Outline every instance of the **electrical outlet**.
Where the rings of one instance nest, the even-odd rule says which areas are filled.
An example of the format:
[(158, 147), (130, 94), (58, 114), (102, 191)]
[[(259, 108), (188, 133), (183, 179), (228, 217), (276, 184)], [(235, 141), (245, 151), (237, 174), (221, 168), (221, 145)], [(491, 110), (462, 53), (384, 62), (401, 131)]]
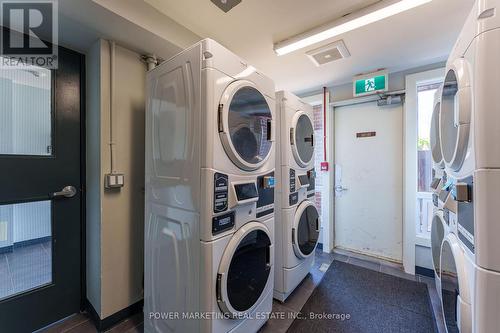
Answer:
[(110, 189), (122, 188), (124, 185), (124, 174), (106, 174), (105, 177), (105, 188)]

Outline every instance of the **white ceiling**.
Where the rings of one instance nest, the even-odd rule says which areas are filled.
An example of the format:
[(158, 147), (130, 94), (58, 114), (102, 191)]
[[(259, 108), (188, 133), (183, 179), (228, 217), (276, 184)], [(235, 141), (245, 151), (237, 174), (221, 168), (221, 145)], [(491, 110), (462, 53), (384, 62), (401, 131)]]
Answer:
[[(273, 44), (282, 40), (329, 22), (376, 2), (378, 0), (245, 0), (229, 12), (224, 13), (208, 0), (144, 0), (171, 18), (200, 36), (213, 38), (224, 45), (275, 80), (277, 88), (297, 92), (311, 91), (325, 85), (329, 86), (349, 82), (353, 75), (385, 67), (392, 72), (446, 60), (448, 55), (473, 4), (473, 0), (435, 0), (430, 3), (390, 18), (353, 31), (331, 40), (279, 57), (273, 52)], [(316, 68), (305, 55), (306, 51), (331, 42), (337, 39), (344, 39), (352, 57)]]

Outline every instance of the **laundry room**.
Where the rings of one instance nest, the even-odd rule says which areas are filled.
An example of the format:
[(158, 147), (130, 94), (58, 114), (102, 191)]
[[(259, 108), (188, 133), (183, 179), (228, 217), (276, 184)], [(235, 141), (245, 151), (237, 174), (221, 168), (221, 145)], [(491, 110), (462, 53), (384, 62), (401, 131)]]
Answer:
[(75, 333), (159, 333), (376, 332), (500, 333), (500, 225), (496, 208), (500, 203), (500, 103), (495, 98), (500, 77), (500, 0), (72, 0), (0, 0), (0, 332)]

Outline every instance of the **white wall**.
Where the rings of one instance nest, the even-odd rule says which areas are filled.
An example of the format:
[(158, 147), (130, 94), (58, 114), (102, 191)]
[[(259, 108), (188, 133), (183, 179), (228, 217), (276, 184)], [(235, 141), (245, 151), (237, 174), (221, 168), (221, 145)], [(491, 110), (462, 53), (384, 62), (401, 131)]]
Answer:
[(87, 293), (87, 297), (99, 315), (103, 319), (141, 300), (143, 296), (143, 253), (144, 223), (144, 133), (145, 83), (146, 67), (138, 54), (119, 46), (116, 47), (116, 67), (115, 94), (116, 106), (113, 113), (116, 148), (116, 171), (125, 174), (125, 186), (119, 190), (104, 190), (104, 175), (110, 172), (110, 154), (109, 147), (110, 75), (109, 42), (100, 39), (91, 49), (87, 59), (88, 90), (87, 131)]
[(415, 245), (415, 266), (417, 266), (427, 268), (433, 270), (432, 255), (431, 248), (426, 246)]

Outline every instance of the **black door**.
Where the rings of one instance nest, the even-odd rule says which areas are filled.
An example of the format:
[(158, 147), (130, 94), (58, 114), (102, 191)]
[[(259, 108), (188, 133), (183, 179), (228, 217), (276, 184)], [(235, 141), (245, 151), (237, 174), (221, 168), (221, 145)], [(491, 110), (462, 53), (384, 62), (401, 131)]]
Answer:
[(31, 332), (79, 311), (81, 298), (82, 272), (81, 267), (82, 241), (81, 147), (82, 141), (82, 99), (84, 60), (83, 55), (59, 47), (59, 69), (53, 70), (38, 67), (0, 68), (0, 332)]

